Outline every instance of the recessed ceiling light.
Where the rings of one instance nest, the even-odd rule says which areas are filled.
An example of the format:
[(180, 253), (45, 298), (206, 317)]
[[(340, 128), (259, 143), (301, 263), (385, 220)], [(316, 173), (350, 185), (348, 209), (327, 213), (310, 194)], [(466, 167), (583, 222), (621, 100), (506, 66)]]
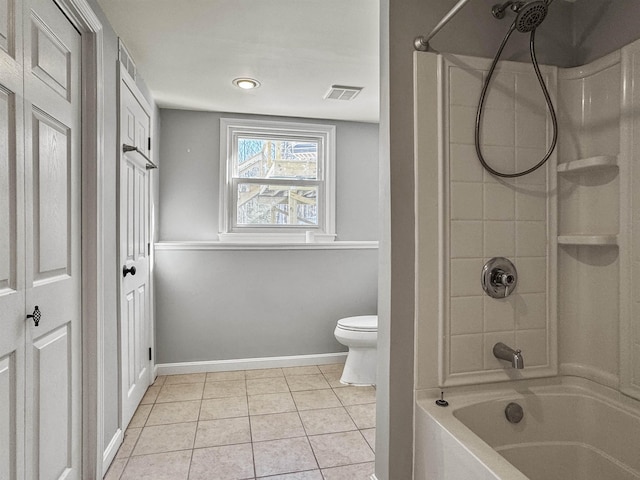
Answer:
[(236, 86), (242, 89), (247, 90), (257, 88), (260, 86), (260, 82), (254, 79), (248, 78), (235, 78), (232, 83)]

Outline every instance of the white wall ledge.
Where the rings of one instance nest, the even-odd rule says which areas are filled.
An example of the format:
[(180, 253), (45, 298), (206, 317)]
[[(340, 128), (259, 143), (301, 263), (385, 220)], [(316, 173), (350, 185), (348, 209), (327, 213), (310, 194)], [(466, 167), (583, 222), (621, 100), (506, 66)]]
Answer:
[[(314, 243), (321, 243), (334, 242), (336, 237), (335, 233), (324, 233), (317, 231), (311, 230), (309, 231), (287, 232), (254, 232), (250, 233), (244, 232), (218, 233), (218, 240), (225, 243), (240, 244), (248, 243), (253, 244), (268, 244), (272, 243), (277, 244)], [(309, 242), (306, 241), (309, 237)]]
[(156, 251), (195, 251), (218, 250), (328, 250), (374, 250), (378, 249), (379, 241), (335, 241), (323, 243), (318, 242), (314, 243), (237, 243), (214, 241), (166, 241), (153, 244)]

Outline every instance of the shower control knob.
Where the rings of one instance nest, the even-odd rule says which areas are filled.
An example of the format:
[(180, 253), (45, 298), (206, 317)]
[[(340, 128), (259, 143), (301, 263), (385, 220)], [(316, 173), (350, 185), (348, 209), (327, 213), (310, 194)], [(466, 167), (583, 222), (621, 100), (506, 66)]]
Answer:
[(482, 271), (481, 279), (481, 283), (484, 290), (488, 295), (494, 298), (504, 298), (510, 295), (516, 287), (517, 281), (517, 272), (515, 267), (511, 261), (503, 257), (494, 257), (485, 264)]
[(494, 272), (493, 282), (502, 286), (509, 287), (513, 285), (515, 281), (515, 277), (513, 274), (507, 273), (501, 270), (497, 269)]

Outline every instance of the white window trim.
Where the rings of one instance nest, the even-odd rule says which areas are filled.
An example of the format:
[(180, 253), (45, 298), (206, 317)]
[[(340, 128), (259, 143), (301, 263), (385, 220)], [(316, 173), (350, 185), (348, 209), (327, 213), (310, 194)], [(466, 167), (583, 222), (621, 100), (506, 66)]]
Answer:
[[(331, 242), (335, 241), (335, 176), (335, 135), (336, 127), (331, 125), (274, 121), (220, 118), (220, 177), (219, 240), (223, 242), (252, 243), (286, 243)], [(319, 227), (262, 227), (258, 228), (246, 227), (234, 227), (233, 223), (235, 203), (233, 197), (232, 181), (228, 174), (233, 169), (233, 138), (238, 134), (245, 133), (288, 134), (321, 138), (325, 152), (324, 162), (322, 167), (323, 187), (318, 196), (323, 198), (324, 207), (319, 212)]]

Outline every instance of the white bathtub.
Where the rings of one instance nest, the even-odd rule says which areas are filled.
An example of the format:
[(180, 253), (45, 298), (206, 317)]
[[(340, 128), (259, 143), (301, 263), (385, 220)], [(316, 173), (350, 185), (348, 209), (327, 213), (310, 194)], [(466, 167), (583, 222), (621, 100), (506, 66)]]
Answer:
[[(515, 382), (508, 384), (462, 389), (450, 389), (445, 395), (449, 407), (436, 406), (433, 398), (422, 398), (417, 401), (416, 414), (416, 480), (480, 480), (491, 479), (514, 480), (625, 480), (640, 479), (640, 403), (586, 380), (567, 377), (560, 379)], [(504, 415), (505, 406), (511, 402), (519, 403), (524, 408), (524, 419), (518, 424), (509, 423)]]

